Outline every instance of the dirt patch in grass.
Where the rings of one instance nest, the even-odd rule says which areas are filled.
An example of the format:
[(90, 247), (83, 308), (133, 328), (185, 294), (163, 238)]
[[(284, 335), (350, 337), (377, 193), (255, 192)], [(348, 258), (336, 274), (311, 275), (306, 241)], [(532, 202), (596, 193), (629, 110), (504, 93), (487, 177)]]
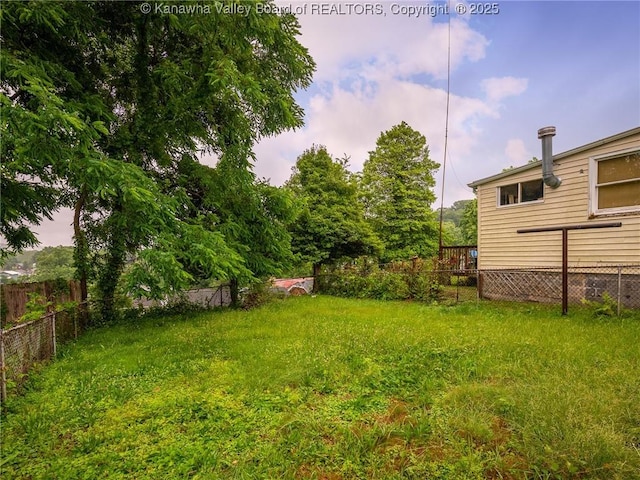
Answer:
[(296, 478), (304, 479), (325, 480), (343, 480), (344, 478), (340, 473), (334, 472), (326, 472), (320, 467), (312, 465), (303, 464), (297, 469), (296, 474)]
[(413, 422), (413, 420), (410, 415), (409, 406), (406, 402), (396, 399), (391, 399), (387, 411), (383, 414), (379, 415), (374, 418), (376, 423), (384, 425), (389, 425), (393, 424), (402, 425)]
[(500, 457), (497, 464), (485, 470), (485, 478), (489, 480), (515, 480), (523, 478), (529, 469), (529, 463), (526, 458), (514, 452), (510, 452)]

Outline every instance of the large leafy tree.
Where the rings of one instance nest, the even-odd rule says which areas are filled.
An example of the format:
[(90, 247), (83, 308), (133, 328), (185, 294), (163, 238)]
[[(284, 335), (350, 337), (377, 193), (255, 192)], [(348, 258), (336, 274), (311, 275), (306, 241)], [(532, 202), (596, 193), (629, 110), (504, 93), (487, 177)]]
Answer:
[[(279, 275), (292, 264), (294, 258), (291, 249), (291, 238), (287, 228), (289, 223), (293, 220), (295, 213), (290, 192), (282, 188), (272, 186), (262, 180), (258, 180), (252, 172), (246, 171), (241, 175), (228, 170), (234, 168), (225, 162), (221, 162), (214, 168), (198, 163), (186, 158), (179, 163), (177, 171), (172, 181), (175, 188), (184, 190), (186, 197), (181, 214), (186, 220), (203, 225), (207, 229), (219, 231), (223, 234), (228, 245), (234, 249), (242, 258), (247, 271), (244, 278), (232, 277), (232, 298), (236, 296), (238, 283), (247, 279), (247, 274), (252, 278), (263, 278), (268, 276)], [(197, 271), (193, 273), (198, 278), (202, 278), (201, 273)]]
[(183, 287), (190, 277), (177, 253), (214, 276), (237, 276), (245, 270), (241, 256), (227, 245), (221, 232), (211, 232), (179, 218), (180, 199), (166, 196), (164, 179), (181, 158), (194, 158), (203, 150), (215, 153), (230, 166), (229, 175), (243, 175), (250, 167), (252, 144), (259, 138), (302, 125), (302, 112), (293, 99), (294, 90), (308, 86), (314, 66), (306, 50), (297, 42), (298, 22), (292, 15), (249, 10), (249, 15), (224, 14), (215, 7), (220, 2), (201, 2), (204, 14), (151, 12), (144, 14), (136, 2), (3, 2), (1, 9), (2, 32), (0, 104), (2, 108), (2, 231), (11, 249), (18, 250), (38, 242), (27, 224), (40, 222), (63, 204), (75, 207), (76, 264), (83, 281), (94, 275), (102, 297), (106, 316), (112, 315), (113, 297), (127, 257), (137, 253), (140, 262), (133, 278), (157, 290)]
[(286, 185), (293, 192), (298, 201), (299, 214), (291, 229), (293, 251), (297, 254), (302, 262), (311, 263), (316, 275), (321, 265), (347, 257), (355, 257), (377, 253), (381, 245), (364, 219), (364, 211), (358, 199), (357, 179), (346, 170), (347, 159), (333, 159), (324, 146), (313, 146), (298, 157), (293, 173)]
[(378, 136), (375, 151), (369, 152), (369, 157), (364, 163), (362, 179), (362, 188), (367, 217), (384, 246), (383, 261), (389, 261), (409, 258), (415, 255), (426, 257), (436, 254), (438, 246), (438, 225), (431, 207), (435, 199), (433, 188), (435, 184), (434, 173), (439, 168), (439, 164), (430, 159), (425, 136), (403, 122)]

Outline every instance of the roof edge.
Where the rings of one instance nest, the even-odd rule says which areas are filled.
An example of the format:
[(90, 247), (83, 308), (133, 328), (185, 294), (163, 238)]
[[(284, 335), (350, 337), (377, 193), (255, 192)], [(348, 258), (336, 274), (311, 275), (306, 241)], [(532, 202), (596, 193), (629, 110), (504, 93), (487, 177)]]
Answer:
[[(640, 127), (636, 127), (619, 133), (572, 149), (552, 156), (553, 161), (559, 160), (605, 144), (625, 138), (640, 133)], [(542, 160), (537, 161), (499, 173), (467, 184), (469, 187), (474, 188), (480, 185), (504, 178), (514, 174), (523, 172), (541, 166)]]

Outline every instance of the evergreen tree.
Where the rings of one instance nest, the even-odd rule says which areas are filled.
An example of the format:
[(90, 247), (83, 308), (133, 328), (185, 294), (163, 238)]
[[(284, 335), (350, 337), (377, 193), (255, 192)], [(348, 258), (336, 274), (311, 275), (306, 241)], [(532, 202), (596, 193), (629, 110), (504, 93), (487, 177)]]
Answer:
[(364, 164), (362, 179), (362, 188), (367, 218), (384, 245), (383, 261), (407, 259), (416, 255), (424, 258), (437, 254), (438, 244), (438, 224), (431, 206), (435, 199), (433, 189), (435, 185), (434, 174), (440, 165), (430, 159), (425, 137), (403, 122), (380, 135), (376, 143), (376, 150), (369, 152), (369, 157)]

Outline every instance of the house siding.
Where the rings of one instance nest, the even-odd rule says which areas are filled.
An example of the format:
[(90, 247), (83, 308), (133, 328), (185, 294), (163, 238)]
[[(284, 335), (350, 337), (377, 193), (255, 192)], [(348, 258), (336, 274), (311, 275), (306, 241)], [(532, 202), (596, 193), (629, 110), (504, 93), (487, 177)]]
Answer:
[(569, 231), (569, 266), (640, 263), (640, 213), (589, 218), (589, 158), (630, 149), (640, 149), (640, 131), (634, 131), (631, 135), (608, 142), (604, 141), (585, 151), (556, 155), (554, 159), (554, 174), (562, 179), (562, 184), (556, 190), (544, 185), (544, 198), (542, 202), (497, 207), (498, 187), (542, 178), (541, 165), (477, 185), (479, 227), (478, 232), (478, 244), (479, 252), (478, 265), (480, 269), (544, 267), (561, 267), (561, 232), (518, 234), (517, 229), (621, 221), (623, 226), (618, 228)]

